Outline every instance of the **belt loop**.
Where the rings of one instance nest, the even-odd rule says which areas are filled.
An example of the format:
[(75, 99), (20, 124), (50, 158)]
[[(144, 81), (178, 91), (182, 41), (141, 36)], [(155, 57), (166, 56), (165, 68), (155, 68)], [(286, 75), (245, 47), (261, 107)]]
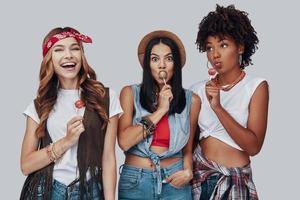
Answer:
[(167, 169), (165, 168), (161, 169), (162, 171), (162, 180), (163, 178), (162, 182), (164, 183), (164, 179), (169, 176), (169, 173)]
[(124, 164), (122, 164), (119, 168), (119, 174), (120, 176), (123, 169)]
[(79, 182), (79, 178), (76, 179), (70, 183), (70, 184), (66, 186), (66, 199), (69, 199), (70, 198), (70, 194), (71, 194), (77, 182), (78, 183)]
[(140, 168), (139, 170), (139, 174), (138, 178), (140, 179), (142, 177), (143, 169), (144, 168)]

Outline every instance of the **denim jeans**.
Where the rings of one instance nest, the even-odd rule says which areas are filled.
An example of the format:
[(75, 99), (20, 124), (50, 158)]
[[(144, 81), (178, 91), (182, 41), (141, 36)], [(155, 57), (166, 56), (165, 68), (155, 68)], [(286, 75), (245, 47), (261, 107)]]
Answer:
[[(79, 200), (80, 198), (80, 191), (79, 184), (74, 184), (70, 186), (66, 186), (66, 185), (56, 180), (53, 180), (52, 187), (52, 192), (51, 199), (54, 200), (63, 200), (67, 199), (74, 200)], [(102, 189), (101, 185), (91, 180), (89, 180), (86, 184), (86, 192), (84, 195), (83, 199), (86, 200), (102, 200), (102, 199), (101, 195), (99, 197), (98, 190), (99, 188), (100, 194)], [(38, 188), (38, 200), (42, 200), (43, 190), (41, 184)]]
[[(151, 170), (142, 168), (138, 168), (124, 164), (120, 175), (119, 184), (119, 200), (192, 200), (191, 186), (189, 183), (181, 188), (177, 188), (169, 183), (163, 183), (162, 190), (161, 194), (157, 194), (157, 175), (156, 171)], [(165, 168), (161, 169), (161, 175), (163, 180), (174, 173), (178, 171), (183, 169), (183, 164), (182, 159), (174, 164)]]
[(214, 176), (210, 176), (202, 183), (201, 184), (201, 193), (200, 200), (209, 200), (219, 179), (220, 176), (218, 175), (212, 175)]

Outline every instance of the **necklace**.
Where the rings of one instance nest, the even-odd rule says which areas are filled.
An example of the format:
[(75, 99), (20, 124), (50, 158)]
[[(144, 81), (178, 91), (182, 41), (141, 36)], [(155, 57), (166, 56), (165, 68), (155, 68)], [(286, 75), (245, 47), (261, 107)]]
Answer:
[(214, 81), (219, 89), (223, 90), (224, 91), (228, 91), (233, 87), (245, 77), (246, 74), (243, 70), (240, 75), (231, 83), (226, 85), (222, 85), (222, 87), (219, 82), (219, 76), (217, 75), (215, 79), (214, 80)]

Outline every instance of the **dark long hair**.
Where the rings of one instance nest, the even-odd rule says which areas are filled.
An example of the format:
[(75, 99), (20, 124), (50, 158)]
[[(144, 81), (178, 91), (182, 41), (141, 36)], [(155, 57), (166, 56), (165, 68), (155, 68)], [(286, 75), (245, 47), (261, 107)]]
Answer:
[(141, 84), (140, 99), (141, 104), (143, 108), (152, 113), (158, 108), (156, 108), (157, 98), (156, 93), (159, 91), (158, 86), (155, 80), (152, 75), (150, 67), (150, 56), (152, 48), (157, 44), (162, 43), (168, 46), (171, 50), (173, 57), (174, 62), (174, 66), (173, 70), (174, 70), (173, 76), (170, 81), (170, 84), (172, 88), (173, 98), (170, 104), (169, 113), (167, 114), (181, 113), (185, 107), (186, 103), (184, 90), (182, 86), (182, 70), (179, 49), (175, 42), (168, 38), (162, 37), (160, 38), (155, 38), (150, 41), (147, 45), (144, 58), (143, 64), (143, 79)]

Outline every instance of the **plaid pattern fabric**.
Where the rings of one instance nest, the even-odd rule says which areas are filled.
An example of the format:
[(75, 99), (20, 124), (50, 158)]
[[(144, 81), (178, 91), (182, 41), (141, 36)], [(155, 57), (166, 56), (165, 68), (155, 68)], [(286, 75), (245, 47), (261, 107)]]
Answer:
[(210, 200), (219, 200), (223, 199), (228, 200), (258, 200), (256, 189), (252, 179), (252, 173), (251, 169), (250, 164), (242, 168), (235, 167), (233, 168), (227, 168), (223, 166), (212, 161), (207, 160), (202, 154), (200, 146), (197, 146), (193, 156), (194, 167), (193, 174), (194, 172), (194, 177), (192, 181), (193, 200), (199, 200), (201, 195), (201, 183), (205, 181), (209, 176), (216, 175), (222, 175), (219, 179), (217, 183), (211, 196), (206, 198)]

